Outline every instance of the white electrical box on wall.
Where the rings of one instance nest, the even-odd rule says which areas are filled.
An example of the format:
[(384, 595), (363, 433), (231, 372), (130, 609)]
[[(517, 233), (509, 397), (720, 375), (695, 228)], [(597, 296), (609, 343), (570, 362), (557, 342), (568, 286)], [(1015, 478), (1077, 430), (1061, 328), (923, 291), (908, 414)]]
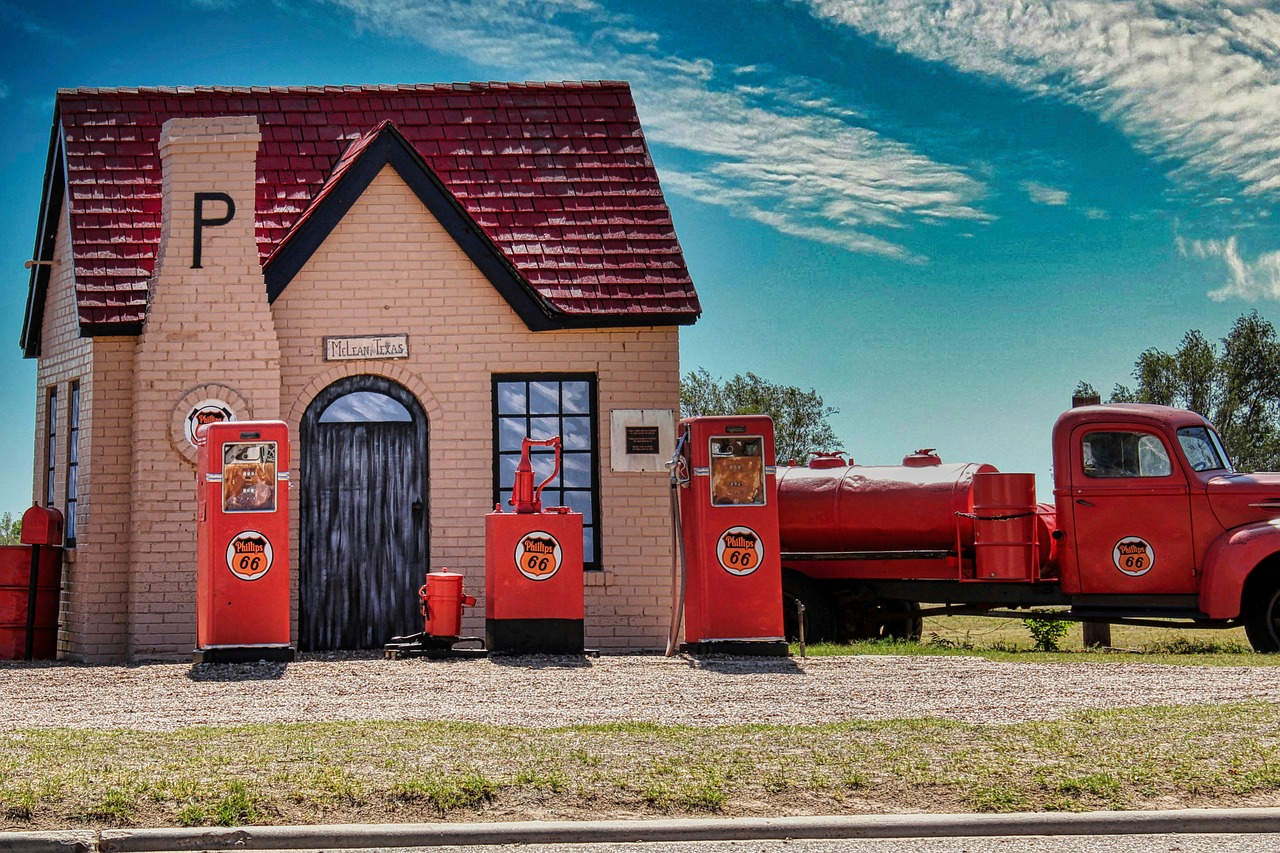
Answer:
[(665, 463), (669, 461), (674, 451), (674, 414), (672, 410), (654, 409), (614, 409), (610, 413), (611, 470), (617, 472), (666, 472)]

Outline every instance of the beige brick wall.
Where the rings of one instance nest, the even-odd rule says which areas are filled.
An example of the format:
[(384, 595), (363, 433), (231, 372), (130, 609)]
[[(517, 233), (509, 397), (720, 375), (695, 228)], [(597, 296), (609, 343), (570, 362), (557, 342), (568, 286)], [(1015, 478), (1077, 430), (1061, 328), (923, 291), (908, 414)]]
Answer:
[[(196, 479), (192, 453), (174, 427), (178, 414), (200, 387), (215, 384), (229, 389), (240, 403), (239, 418), (276, 418), (279, 414), (279, 354), (254, 237), (256, 157), (259, 135), (254, 117), (173, 120), (165, 124), (160, 144), (163, 173), (163, 210), (161, 250), (150, 286), (150, 306), (134, 359), (132, 423), (130, 561), (128, 656), (135, 659), (189, 654), (195, 643), (196, 539)], [(237, 207), (230, 224), (203, 229), (202, 268), (192, 269), (196, 192), (227, 192)], [(221, 202), (211, 202), (205, 206), (205, 218), (216, 218), (226, 210)]]
[[(605, 569), (589, 577), (586, 599), (587, 643), (606, 649), (655, 648), (663, 645), (670, 616), (670, 532), (665, 474), (609, 472), (609, 411), (615, 408), (675, 409), (678, 404), (678, 332), (674, 327), (532, 333), (392, 169), (387, 166), (272, 306), (280, 346), (283, 414), (295, 436), (309, 402), (325, 387), (345, 375), (382, 375), (406, 386), (421, 402), (429, 420), (430, 565), (464, 572), (469, 593), (483, 594), (484, 515), (492, 509), (492, 374), (508, 372), (589, 372), (597, 375), (601, 497), (600, 530)], [(324, 363), (322, 344), (325, 335), (345, 336), (408, 333), (410, 359)], [(465, 629), (482, 630), (483, 606), (471, 610)], [(297, 555), (297, 512), (293, 513), (293, 545)]]

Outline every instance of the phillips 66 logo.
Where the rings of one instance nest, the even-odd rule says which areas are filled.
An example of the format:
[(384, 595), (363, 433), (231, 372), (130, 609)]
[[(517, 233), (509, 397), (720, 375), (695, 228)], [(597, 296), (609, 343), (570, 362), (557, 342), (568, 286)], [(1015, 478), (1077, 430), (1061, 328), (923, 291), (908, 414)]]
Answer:
[(256, 531), (245, 531), (236, 535), (229, 543), (226, 554), (227, 565), (235, 576), (246, 581), (257, 580), (266, 574), (273, 562), (273, 548), (266, 536)]
[(739, 576), (749, 575), (759, 567), (763, 559), (763, 548), (755, 531), (747, 527), (736, 526), (728, 529), (722, 534), (717, 543), (717, 557), (721, 566), (731, 574)]
[(1155, 560), (1154, 548), (1145, 540), (1138, 537), (1128, 537), (1117, 542), (1113, 549), (1113, 563), (1124, 574), (1135, 577), (1144, 575), (1153, 568)]
[(531, 580), (538, 581), (547, 580), (557, 572), (562, 560), (562, 549), (555, 537), (545, 531), (536, 531), (527, 534), (521, 538), (515, 549), (515, 557), (516, 565), (520, 573)]

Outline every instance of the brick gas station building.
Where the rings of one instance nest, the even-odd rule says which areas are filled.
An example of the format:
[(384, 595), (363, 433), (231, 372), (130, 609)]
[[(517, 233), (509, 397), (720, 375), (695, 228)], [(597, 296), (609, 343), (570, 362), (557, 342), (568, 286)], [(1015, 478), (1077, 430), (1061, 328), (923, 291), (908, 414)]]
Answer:
[[(59, 656), (81, 661), (179, 657), (191, 653), (195, 631), (196, 485), (193, 428), (206, 420), (284, 420), (291, 435), (293, 511), (289, 520), (294, 638), (302, 650), (379, 647), (392, 634), (421, 629), (415, 593), (428, 566), (465, 573), (469, 590), (483, 590), (485, 516), (509, 489), (522, 437), (564, 437), (564, 472), (544, 498), (583, 512), (587, 643), (605, 649), (658, 648), (665, 640), (671, 605), (667, 459), (679, 397), (678, 328), (695, 321), (701, 310), (626, 83), (589, 82), (348, 87), (73, 89), (57, 95), (21, 346), (37, 363), (35, 500), (66, 515)], [(656, 425), (661, 446), (624, 446), (623, 428)]]

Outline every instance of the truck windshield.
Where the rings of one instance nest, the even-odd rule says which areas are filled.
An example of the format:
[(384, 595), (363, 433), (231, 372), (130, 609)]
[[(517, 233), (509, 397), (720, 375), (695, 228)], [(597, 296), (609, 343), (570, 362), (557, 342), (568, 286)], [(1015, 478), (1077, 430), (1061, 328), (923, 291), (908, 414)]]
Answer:
[(1216, 432), (1202, 426), (1180, 428), (1177, 433), (1180, 444), (1192, 469), (1198, 472), (1213, 470), (1232, 470), (1226, 453)]

